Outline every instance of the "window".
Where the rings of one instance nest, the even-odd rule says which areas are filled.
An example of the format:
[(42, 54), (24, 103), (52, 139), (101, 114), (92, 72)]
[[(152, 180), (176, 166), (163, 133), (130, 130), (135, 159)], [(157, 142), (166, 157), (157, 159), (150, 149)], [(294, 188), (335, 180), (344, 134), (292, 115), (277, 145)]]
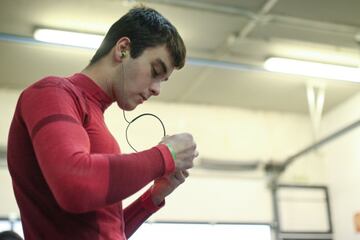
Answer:
[(22, 237), (24, 237), (22, 228), (21, 221), (18, 219), (12, 221), (7, 218), (0, 218), (0, 232), (5, 231), (12, 230), (14, 231)]
[[(149, 239), (166, 240), (170, 239), (175, 240), (181, 240), (185, 239), (190, 240), (200, 240), (198, 239), (217, 240), (221, 239), (228, 240), (271, 240), (271, 230), (269, 225), (265, 224), (230, 224), (220, 223), (216, 224), (202, 223), (188, 223), (166, 222), (162, 222), (150, 223), (146, 222), (131, 236), (130, 240), (140, 240)], [(23, 237), (21, 222), (19, 219), (12, 222), (7, 219), (0, 219), (0, 231), (13, 230)]]
[(138, 240), (149, 239), (166, 240), (170, 239), (175, 240), (181, 240), (185, 239), (190, 240), (197, 240), (201, 239), (214, 240), (222, 239), (227, 240), (271, 240), (271, 233), (270, 226), (265, 224), (225, 224), (221, 223), (219, 224), (197, 223), (144, 223), (134, 234), (129, 240)]
[(11, 229), (11, 222), (7, 219), (0, 219), (0, 232), (6, 231)]

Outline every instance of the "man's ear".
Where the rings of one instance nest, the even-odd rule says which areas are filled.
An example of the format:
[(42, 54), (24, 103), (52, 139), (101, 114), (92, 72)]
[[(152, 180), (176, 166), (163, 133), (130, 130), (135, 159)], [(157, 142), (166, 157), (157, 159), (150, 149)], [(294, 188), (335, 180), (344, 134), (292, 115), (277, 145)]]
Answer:
[(118, 62), (121, 62), (123, 59), (124, 58), (129, 55), (128, 53), (130, 50), (130, 39), (127, 37), (121, 37), (116, 43), (114, 47), (114, 60)]

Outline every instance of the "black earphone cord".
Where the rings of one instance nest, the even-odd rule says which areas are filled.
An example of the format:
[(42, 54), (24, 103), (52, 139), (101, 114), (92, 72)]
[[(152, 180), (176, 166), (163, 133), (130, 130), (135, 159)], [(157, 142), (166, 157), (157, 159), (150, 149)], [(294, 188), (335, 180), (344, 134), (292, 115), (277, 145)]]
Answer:
[[(125, 111), (123, 108), (123, 115), (124, 119), (128, 124), (126, 128), (125, 134), (126, 136), (126, 140), (129, 146), (136, 152), (138, 152), (133, 146), (130, 142), (128, 138), (128, 130), (131, 124), (137, 120), (142, 117), (147, 116), (155, 117), (160, 123), (162, 127), (163, 131), (164, 138), (166, 136), (166, 132), (165, 127), (162, 121), (159, 117), (154, 114), (150, 113), (144, 113), (139, 115), (130, 121), (126, 119)], [(125, 82), (124, 71), (123, 63), (120, 64), (122, 64), (123, 86), (123, 96), (125, 96), (124, 93)]]
[(132, 145), (129, 140), (128, 137), (128, 130), (131, 124), (132, 123), (136, 121), (138, 119), (145, 116), (151, 116), (156, 118), (160, 123), (162, 127), (163, 131), (163, 135), (166, 136), (166, 132), (165, 127), (163, 123), (159, 117), (154, 114), (150, 113), (144, 113), (139, 115), (129, 122), (126, 117), (125, 115), (125, 111), (123, 109), (123, 115), (125, 120), (128, 124), (126, 128), (125, 135), (126, 133), (126, 140), (129, 146), (136, 152), (138, 152)]

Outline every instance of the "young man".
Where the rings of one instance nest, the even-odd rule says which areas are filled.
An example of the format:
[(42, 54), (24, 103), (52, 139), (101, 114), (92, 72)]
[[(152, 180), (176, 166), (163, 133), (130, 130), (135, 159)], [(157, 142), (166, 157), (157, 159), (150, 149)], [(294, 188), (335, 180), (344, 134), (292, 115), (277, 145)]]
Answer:
[[(122, 154), (117, 143), (108, 130), (104, 122), (103, 114), (106, 108), (115, 101), (121, 109), (132, 110), (152, 96), (160, 95), (160, 83), (168, 79), (174, 69), (183, 67), (185, 59), (185, 46), (175, 27), (155, 10), (143, 7), (139, 7), (131, 10), (114, 24), (107, 33), (102, 44), (87, 67), (81, 72), (67, 78), (57, 77), (47, 77), (37, 82), (25, 90), (20, 96), (10, 130), (8, 144), (8, 166), (12, 177), (14, 190), (21, 215), (25, 239), (87, 239), (128, 239), (146, 219), (164, 205), (164, 199), (188, 177), (187, 169), (193, 167), (193, 159), (198, 155), (195, 143), (191, 135), (186, 133), (174, 135), (165, 138), (155, 147), (138, 153)], [(122, 208), (122, 200), (133, 194), (153, 180), (155, 184), (138, 199), (125, 209)]]

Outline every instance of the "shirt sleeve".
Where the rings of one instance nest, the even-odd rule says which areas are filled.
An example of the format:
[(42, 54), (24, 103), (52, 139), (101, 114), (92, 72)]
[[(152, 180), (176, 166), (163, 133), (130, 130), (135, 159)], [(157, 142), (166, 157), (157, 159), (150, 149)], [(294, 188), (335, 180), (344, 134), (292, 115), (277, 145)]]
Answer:
[(171, 162), (164, 157), (166, 150), (161, 147), (155, 147), (138, 153), (128, 154), (90, 154), (90, 141), (86, 131), (82, 125), (82, 113), (76, 98), (69, 90), (59, 87), (48, 87), (42, 88), (32, 87), (24, 92), (21, 97), (21, 115), (30, 135), (36, 157), (39, 165), (46, 181), (57, 202), (64, 210), (75, 213), (80, 213), (94, 210), (120, 201), (136, 192), (156, 178), (173, 169)]
[(140, 197), (130, 205), (124, 210), (125, 232), (127, 238), (129, 238), (152, 214), (156, 212), (165, 205), (165, 200), (162, 201), (159, 206), (154, 204), (154, 203), (151, 196), (151, 188), (148, 190)]
[(175, 171), (175, 165), (173, 157), (170, 151), (170, 150), (167, 145), (163, 144), (160, 144), (156, 146), (161, 153), (163, 158), (165, 167), (165, 171), (164, 175), (167, 175)]

